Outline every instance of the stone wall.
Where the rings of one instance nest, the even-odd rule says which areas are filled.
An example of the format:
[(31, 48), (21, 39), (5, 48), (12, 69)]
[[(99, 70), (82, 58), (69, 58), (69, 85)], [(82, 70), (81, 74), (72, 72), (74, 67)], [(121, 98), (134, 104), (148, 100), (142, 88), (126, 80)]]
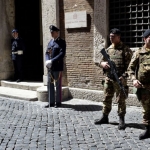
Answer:
[[(98, 90), (102, 89), (101, 81), (103, 77), (102, 69), (99, 68), (95, 63), (93, 59), (94, 55), (94, 31), (95, 27), (94, 22), (94, 1), (92, 0), (62, 0), (59, 7), (60, 9), (60, 25), (62, 36), (66, 38), (65, 39), (67, 43), (66, 64), (66, 74), (68, 85), (69, 87), (80, 88)], [(65, 12), (81, 11), (86, 9), (87, 13), (87, 27), (83, 28), (79, 28), (67, 29), (64, 28), (64, 16)], [(105, 24), (102, 25), (105, 26)]]
[(109, 25), (108, 18), (108, 6), (107, 8), (108, 4), (108, 0), (94, 0), (94, 44), (93, 42), (94, 48), (94, 55), (93, 59), (95, 63), (99, 63), (99, 61), (101, 54), (100, 56), (100, 51), (102, 48), (106, 48), (107, 40), (108, 40), (107, 37), (109, 28), (108, 25)]
[[(100, 56), (100, 51), (104, 46), (106, 49), (108, 42), (109, 27), (108, 12), (109, 12), (108, 8), (108, 0), (104, 1), (105, 0), (61, 0), (63, 1), (59, 1), (60, 22), (61, 36), (65, 39), (67, 43), (66, 64), (65, 76), (69, 87), (78, 88), (88, 89), (93, 90), (103, 90), (103, 87), (101, 83), (103, 79), (104, 78), (102, 69), (98, 67), (99, 60)], [(64, 16), (66, 12), (80, 11), (84, 10), (88, 11), (87, 12), (87, 27), (85, 28), (81, 28), (65, 29), (64, 22)], [(128, 82), (130, 86), (130, 93), (132, 93), (131, 85), (131, 81), (128, 81)]]
[(0, 44), (0, 80), (5, 79), (7, 79), (11, 77), (13, 73), (13, 66), (10, 54), (11, 54), (11, 47), (10, 43), (11, 37), (11, 31), (14, 27), (15, 13), (14, 1), (12, 0), (0, 0), (0, 33), (1, 37)]
[[(99, 90), (100, 91), (96, 90), (81, 89), (79, 88), (69, 88), (69, 98), (76, 98), (86, 100), (90, 100), (98, 102), (102, 102), (104, 99), (104, 92)], [(128, 99), (126, 99), (126, 104), (129, 106), (141, 106), (141, 104), (138, 100), (135, 94), (129, 94), (128, 97)], [(112, 100), (113, 100), (113, 104), (114, 103), (118, 104), (117, 103), (115, 95)]]

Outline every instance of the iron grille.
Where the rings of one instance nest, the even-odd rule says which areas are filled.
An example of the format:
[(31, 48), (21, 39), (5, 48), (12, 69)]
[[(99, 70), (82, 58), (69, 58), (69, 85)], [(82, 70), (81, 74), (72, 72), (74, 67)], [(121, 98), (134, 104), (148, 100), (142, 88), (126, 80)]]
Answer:
[(121, 31), (122, 35), (121, 37), (123, 42), (124, 42), (131, 47), (140, 47), (143, 45), (143, 41), (142, 37), (143, 33), (146, 29), (150, 29), (150, 1), (148, 0), (110, 0), (109, 3), (109, 27), (110, 29), (115, 28), (119, 28)]

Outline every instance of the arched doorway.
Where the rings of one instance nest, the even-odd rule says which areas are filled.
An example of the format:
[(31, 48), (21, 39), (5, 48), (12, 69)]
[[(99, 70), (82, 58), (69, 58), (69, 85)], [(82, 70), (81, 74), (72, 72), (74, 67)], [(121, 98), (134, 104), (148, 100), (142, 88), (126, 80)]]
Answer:
[(42, 46), (43, 48), (42, 37), (41, 18), (41, 1), (39, 0), (27, 2), (26, 0), (15, 0), (15, 26), (19, 31), (20, 35), (23, 39), (24, 40), (26, 49), (24, 55), (24, 79), (28, 81), (42, 81), (43, 79), (43, 53)]

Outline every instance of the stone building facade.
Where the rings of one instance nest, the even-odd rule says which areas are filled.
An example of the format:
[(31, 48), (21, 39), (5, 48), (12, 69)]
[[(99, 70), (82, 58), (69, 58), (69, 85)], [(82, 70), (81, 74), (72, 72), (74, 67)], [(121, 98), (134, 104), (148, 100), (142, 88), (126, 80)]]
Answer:
[(1, 37), (0, 44), (0, 79), (6, 79), (10, 77), (10, 76), (13, 72), (13, 67), (10, 55), (10, 31), (14, 26), (14, 17), (15, 19), (14, 4), (11, 0), (6, 1), (4, 0), (0, 0), (0, 32)]
[[(78, 1), (70, 0), (61, 0), (63, 1), (55, 0), (48, 1), (46, 0), (41, 0), (40, 3), (41, 11), (40, 9), (41, 24), (40, 29), (41, 27), (42, 33), (41, 37), (43, 48), (43, 67), (44, 65), (44, 55), (47, 45), (48, 41), (50, 40), (49, 25), (53, 24), (59, 27), (61, 31), (60, 32), (61, 37), (65, 39), (67, 43), (66, 63), (65, 65), (64, 78), (63, 85), (78, 88), (96, 89), (100, 89), (100, 79), (102, 75), (101, 70), (97, 67), (95, 63), (98, 62), (99, 49), (105, 46), (106, 42), (107, 26), (104, 25), (107, 23), (106, 17), (104, 15), (100, 18), (100, 12), (107, 15), (107, 11), (105, 7), (100, 7), (101, 5), (105, 6), (106, 1), (100, 1), (95, 2), (91, 0), (76, 0)], [(4, 67), (6, 71), (2, 71), (0, 74), (6, 72), (5, 75), (1, 75), (0, 79), (7, 79), (11, 75), (13, 71), (13, 67), (10, 58), (11, 51), (10, 50), (10, 46), (9, 42), (11, 37), (11, 30), (15, 27), (16, 11), (16, 1), (8, 0), (9, 1), (0, 0), (1, 4), (0, 6), (2, 22), (0, 26), (0, 31), (3, 36), (1, 43), (2, 47), (0, 49), (4, 56), (1, 55), (2, 58), (1, 65), (6, 67)], [(83, 28), (65, 29), (65, 25), (64, 18), (66, 12), (79, 11), (83, 11), (81, 10), (86, 10), (87, 14), (87, 27)], [(46, 81), (47, 71), (44, 66), (43, 81)], [(29, 19), (28, 24), (32, 23)], [(94, 15), (94, 6), (96, 11)], [(8, 66), (4, 65), (5, 61)], [(94, 19), (94, 17), (99, 19)]]
[[(47, 45), (48, 41), (50, 40), (49, 25), (53, 24), (60, 28), (60, 36), (66, 40), (67, 46), (63, 76), (63, 86), (68, 86), (70, 89), (73, 88), (77, 91), (76, 95), (87, 95), (87, 92), (89, 96), (94, 95), (91, 90), (96, 92), (102, 90), (103, 88), (101, 83), (104, 76), (103, 75), (102, 69), (99, 68), (97, 64), (99, 61), (100, 49), (108, 46), (109, 22), (109, 0), (39, 0), (32, 2), (31, 7), (27, 5), (25, 0), (23, 0), (20, 4), (18, 0), (0, 0), (0, 16), (1, 20), (0, 27), (1, 38), (0, 43), (0, 61), (0, 79), (8, 79), (13, 73), (13, 68), (12, 63), (10, 57), (10, 47), (9, 43), (11, 36), (11, 30), (15, 27), (19, 28), (22, 33), (23, 38), (29, 39), (27, 37), (34, 36), (31, 40), (39, 38), (33, 42), (26, 41), (27, 43), (29, 42), (28, 49), (32, 45), (39, 42), (38, 49), (33, 46), (29, 53), (27, 51), (26, 56), (27, 60), (25, 60), (27, 75), (30, 77), (32, 73), (35, 75), (29, 79), (34, 80), (36, 75), (40, 74), (41, 79), (46, 86), (47, 82), (47, 70), (45, 67), (45, 52)], [(70, 12), (75, 12), (78, 11), (86, 11), (87, 15), (87, 27), (75, 28), (65, 28), (65, 13)], [(38, 17), (37, 21), (34, 20), (32, 14), (37, 7), (37, 12), (35, 16), (39, 16)], [(24, 22), (24, 18), (28, 17), (30, 19)], [(30, 32), (30, 36), (25, 34), (26, 32)], [(99, 96), (90, 99), (99, 99)], [(81, 91), (85, 88), (84, 92)], [(33, 33), (36, 33), (35, 37)], [(131, 88), (130, 80), (129, 84)], [(24, 12), (23, 14), (22, 9)]]
[[(65, 0), (63, 1), (59, 1), (59, 3), (57, 3), (58, 7), (57, 6), (55, 7), (59, 9), (59, 23), (55, 24), (60, 26), (59, 27), (61, 31), (60, 33), (61, 37), (65, 39), (67, 43), (66, 61), (64, 75), (64, 85), (66, 85), (70, 87), (88, 89), (94, 90), (98, 90), (102, 89), (101, 83), (101, 79), (103, 76), (102, 71), (96, 64), (99, 60), (99, 51), (101, 48), (106, 46), (107, 40), (107, 35), (108, 29), (106, 25), (107, 23), (107, 11), (106, 7), (107, 5), (107, 1), (99, 0), (75, 0), (77, 1), (71, 0)], [(81, 28), (77, 28), (65, 29), (65, 13), (69, 12), (84, 11), (82, 10), (86, 10), (87, 14), (87, 27)], [(101, 15), (102, 12), (105, 15)], [(45, 47), (47, 43), (48, 42), (46, 42)], [(42, 40), (45, 41), (47, 40)]]

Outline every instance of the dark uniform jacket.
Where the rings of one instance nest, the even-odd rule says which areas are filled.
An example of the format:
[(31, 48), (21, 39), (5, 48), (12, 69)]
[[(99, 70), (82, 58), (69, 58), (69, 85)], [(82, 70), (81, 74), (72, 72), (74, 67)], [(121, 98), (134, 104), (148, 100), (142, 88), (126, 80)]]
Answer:
[(53, 39), (52, 38), (48, 44), (45, 56), (46, 58), (44, 59), (49, 60), (51, 59), (52, 61), (52, 65), (51, 70), (54, 71), (63, 71), (63, 59), (66, 53), (66, 44), (65, 40), (64, 40), (59, 37), (55, 40)]
[[(18, 57), (22, 55), (18, 55), (17, 52), (19, 51), (23, 51), (24, 53), (25, 48), (22, 38), (19, 37), (15, 39), (14, 38), (11, 40), (12, 54), (12, 60), (16, 60), (17, 58)], [(14, 52), (15, 52), (15, 53), (14, 54)]]

